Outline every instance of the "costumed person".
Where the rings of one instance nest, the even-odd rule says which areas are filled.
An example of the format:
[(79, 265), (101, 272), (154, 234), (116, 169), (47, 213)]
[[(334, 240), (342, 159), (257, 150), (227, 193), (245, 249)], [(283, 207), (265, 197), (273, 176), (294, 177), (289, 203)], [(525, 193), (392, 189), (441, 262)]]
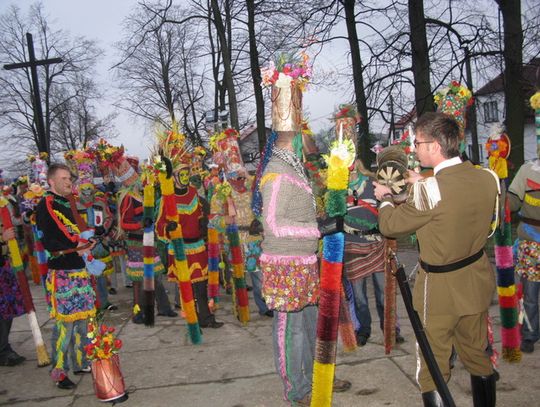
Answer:
[(523, 287), (523, 305), (526, 318), (523, 322), (521, 329), (522, 339), (520, 349), (526, 353), (533, 353), (535, 343), (540, 339), (539, 316), (540, 270), (540, 91), (531, 97), (531, 105), (536, 113), (537, 150), (538, 158), (521, 166), (510, 184), (508, 196), (512, 213), (518, 211), (520, 221), (517, 230), (517, 239), (516, 244), (517, 248), (516, 271), (520, 276)]
[[(154, 317), (153, 315), (145, 315), (143, 311), (146, 307), (147, 312), (153, 312), (153, 304), (146, 304), (143, 286), (144, 263), (143, 254), (143, 202), (142, 185), (138, 171), (138, 158), (125, 156), (123, 147), (114, 147), (102, 138), (90, 150), (96, 157), (98, 166), (104, 178), (111, 179), (111, 172), (122, 187), (118, 193), (117, 206), (117, 221), (119, 232), (114, 238), (125, 241), (127, 249), (127, 259), (126, 272), (128, 280), (132, 282), (133, 288), (133, 314), (132, 321), (137, 324), (145, 323), (150, 324)], [(154, 297), (158, 307), (158, 315), (169, 316), (173, 317), (178, 315), (171, 308), (167, 294), (161, 281), (157, 276), (164, 273), (165, 269), (157, 254), (154, 258)]]
[[(320, 234), (316, 220), (315, 199), (301, 159), (303, 153), (301, 129), (302, 117), (302, 90), (309, 80), (312, 72), (305, 55), (302, 61), (288, 64), (281, 58), (277, 65), (261, 69), (264, 85), (272, 85), (272, 130), (257, 172), (255, 183), (253, 208), (257, 215), (262, 214), (264, 234), (260, 264), (263, 275), (262, 294), (269, 309), (274, 311), (274, 317), (272, 334), (275, 366), (282, 381), (285, 400), (300, 406), (310, 406), (316, 334), (319, 293), (319, 277), (317, 253)], [(334, 383), (334, 389), (339, 390), (342, 383)], [(295, 71), (295, 77), (290, 76)]]
[[(355, 167), (352, 171), (349, 179), (347, 199), (347, 214), (344, 220), (345, 244), (344, 264), (346, 279), (351, 282), (353, 291), (354, 313), (359, 323), (359, 327), (356, 331), (356, 338), (359, 346), (364, 346), (367, 342), (371, 335), (371, 324), (372, 320), (368, 302), (367, 289), (367, 281), (371, 276), (375, 296), (376, 310), (379, 317), (379, 325), (382, 332), (384, 328), (384, 288), (386, 257), (386, 243), (379, 230), (377, 203), (372, 182), (375, 177), (373, 173), (366, 170), (360, 160), (356, 160)], [(400, 335), (399, 327), (396, 326), (395, 343), (404, 343), (404, 338)]]
[[(183, 243), (183, 248), (187, 262), (192, 290), (192, 297), (195, 302), (196, 319), (200, 328), (219, 328), (223, 326), (223, 322), (218, 322), (209, 307), (208, 288), (208, 255), (205, 244), (205, 237), (201, 233), (201, 222), (204, 221), (202, 208), (196, 188), (190, 185), (190, 170), (191, 154), (185, 150), (184, 141), (184, 136), (174, 131), (166, 132), (160, 140), (160, 150), (172, 152), (167, 157), (172, 166), (172, 174), (174, 182), (174, 198), (179, 224), (174, 221), (169, 220), (165, 208), (166, 199), (163, 195), (160, 200), (158, 217), (156, 223), (156, 237), (167, 245), (174, 245), (171, 233), (180, 227)], [(167, 266), (169, 279), (179, 284), (180, 291), (182, 295), (182, 302), (189, 298), (184, 296), (187, 285), (182, 281), (181, 270), (177, 270), (173, 261), (169, 261)], [(195, 316), (185, 315), (193, 320)], [(186, 285), (182, 293), (182, 284)], [(195, 324), (195, 320), (187, 322)], [(180, 253), (174, 253), (175, 257)]]
[(52, 335), (53, 367), (50, 375), (60, 389), (72, 389), (77, 385), (68, 378), (68, 370), (72, 368), (75, 374), (89, 373), (91, 369), (84, 350), (87, 340), (87, 329), (88, 319), (95, 316), (95, 293), (83, 257), (90, 255), (93, 244), (84, 239), (78, 226), (67, 197), (72, 193), (72, 184), (70, 168), (63, 164), (53, 164), (48, 168), (47, 179), (51, 189), (39, 203), (36, 209), (36, 224), (42, 235), (40, 239), (44, 247), (50, 254), (48, 261), (48, 272), (46, 280), (46, 298), (51, 318), (55, 321)]
[[(495, 288), (495, 276), (484, 248), (491, 230), (494, 213), (497, 209), (498, 181), (496, 175), (488, 170), (476, 168), (468, 161), (462, 162), (459, 157), (460, 129), (458, 124), (451, 116), (439, 112), (423, 114), (416, 123), (416, 154), (422, 166), (434, 169), (434, 176), (422, 179), (419, 174), (409, 170), (408, 182), (413, 183), (405, 203), (395, 206), (391, 188), (375, 182), (375, 195), (381, 202), (379, 209), (379, 229), (384, 236), (396, 237), (416, 232), (420, 251), (420, 268), (417, 275), (413, 295), (413, 305), (421, 320), (437, 364), (445, 381), (450, 379), (450, 366), (449, 359), (454, 345), (466, 369), (470, 373), (474, 406), (495, 406), (495, 377), (493, 367), (489, 357), (485, 351), (488, 344), (488, 327), (487, 316)], [(442, 401), (423, 357), (419, 357), (417, 378), (422, 395), (424, 406), (443, 406)]]
[(78, 213), (89, 228), (94, 229), (97, 243), (92, 250), (92, 255), (105, 263), (106, 267), (103, 273), (96, 278), (96, 293), (98, 297), (98, 302), (100, 310), (116, 310), (119, 308), (110, 302), (108, 297), (107, 278), (114, 270), (109, 248), (106, 242), (107, 237), (110, 231), (113, 218), (103, 194), (95, 189), (94, 178), (95, 156), (90, 152), (82, 150), (72, 150), (64, 154), (66, 161), (73, 164), (69, 167), (76, 171), (72, 174), (77, 177), (74, 183), (74, 196)]
[(12, 324), (13, 318), (23, 315), (25, 311), (24, 309), (23, 296), (15, 275), (11, 268), (8, 255), (8, 250), (7, 241), (15, 238), (15, 231), (14, 227), (6, 228), (1, 224), (0, 229), (1, 233), (0, 238), (0, 366), (15, 366), (25, 361), (25, 357), (20, 355), (13, 350), (9, 342), (9, 336)]

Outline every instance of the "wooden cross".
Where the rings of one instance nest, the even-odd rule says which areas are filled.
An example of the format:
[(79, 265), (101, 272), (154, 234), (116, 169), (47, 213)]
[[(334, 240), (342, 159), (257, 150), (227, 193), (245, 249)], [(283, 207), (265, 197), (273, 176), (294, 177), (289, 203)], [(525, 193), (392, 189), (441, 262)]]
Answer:
[(34, 120), (38, 137), (38, 149), (40, 153), (44, 152), (48, 154), (47, 161), (48, 163), (50, 159), (50, 142), (45, 131), (43, 115), (39, 89), (39, 85), (37, 71), (36, 67), (42, 65), (48, 65), (62, 62), (62, 58), (55, 58), (40, 60), (36, 60), (34, 50), (32, 34), (28, 33), (26, 35), (28, 47), (29, 61), (26, 62), (4, 65), (4, 69), (8, 70), (24, 68), (30, 68), (31, 73), (32, 91), (32, 101), (34, 116)]

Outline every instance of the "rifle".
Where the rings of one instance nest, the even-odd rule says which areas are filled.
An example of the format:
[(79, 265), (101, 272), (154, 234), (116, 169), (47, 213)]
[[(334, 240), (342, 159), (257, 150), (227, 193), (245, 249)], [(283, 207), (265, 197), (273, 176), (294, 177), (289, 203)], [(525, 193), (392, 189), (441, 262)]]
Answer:
[(388, 252), (392, 273), (395, 277), (397, 281), (407, 312), (412, 327), (419, 347), (438, 392), (442, 399), (446, 407), (454, 407), (456, 406), (436, 361), (432, 350), (429, 343), (419, 316), (413, 306), (412, 294), (403, 265), (399, 261), (396, 254), (393, 250), (389, 249)]

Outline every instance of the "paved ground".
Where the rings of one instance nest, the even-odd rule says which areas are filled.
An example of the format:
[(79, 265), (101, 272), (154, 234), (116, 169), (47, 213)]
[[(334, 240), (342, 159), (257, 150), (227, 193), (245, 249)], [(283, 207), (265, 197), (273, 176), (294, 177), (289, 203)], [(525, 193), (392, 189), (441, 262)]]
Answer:
[[(133, 324), (129, 321), (131, 290), (121, 286), (118, 295), (110, 297), (120, 306), (119, 310), (107, 314), (105, 321), (118, 327), (124, 346), (120, 354), (122, 367), (130, 399), (123, 405), (132, 406), (256, 407), (287, 407), (281, 396), (281, 385), (273, 365), (271, 342), (271, 319), (252, 311), (250, 323), (245, 327), (238, 323), (232, 314), (230, 296), (224, 296), (217, 318), (227, 323), (220, 329), (204, 329), (203, 345), (193, 346), (187, 342), (184, 323), (181, 318), (157, 317), (155, 326), (151, 328)], [(420, 406), (421, 402), (414, 378), (416, 362), (413, 334), (400, 298), (398, 308), (400, 323), (406, 342), (392, 351), (390, 355), (385, 355), (380, 331), (376, 330), (367, 345), (350, 354), (338, 350), (337, 375), (352, 382), (352, 387), (348, 392), (334, 395), (333, 406)], [(48, 367), (37, 369), (35, 352), (27, 320), (24, 316), (16, 319), (12, 330), (11, 341), (14, 348), (29, 359), (18, 367), (0, 367), (0, 405), (19, 406), (97, 406), (102, 404), (95, 398), (90, 375), (72, 377), (78, 385), (74, 391), (58, 390), (49, 378)], [(511, 364), (501, 361), (499, 367), (501, 378), (498, 384), (498, 406), (540, 406), (540, 381), (537, 376), (540, 359), (540, 350), (524, 356), (521, 363)], [(472, 406), (468, 375), (458, 361), (449, 386), (458, 406)], [(48, 349), (52, 324), (47, 315), (40, 287), (32, 287), (39, 318)], [(495, 303), (490, 309), (495, 323), (496, 345), (500, 351), (498, 307)], [(409, 272), (417, 259), (414, 251), (408, 251), (400, 255)]]

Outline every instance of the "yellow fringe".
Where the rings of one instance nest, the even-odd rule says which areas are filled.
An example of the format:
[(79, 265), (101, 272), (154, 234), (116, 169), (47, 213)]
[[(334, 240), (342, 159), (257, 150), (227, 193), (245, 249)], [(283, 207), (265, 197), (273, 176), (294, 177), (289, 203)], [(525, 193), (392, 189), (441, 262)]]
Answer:
[(51, 361), (48, 354), (45, 344), (39, 344), (41, 345), (37, 345), (36, 349), (38, 364), (39, 367), (43, 367), (51, 364)]
[(54, 318), (59, 321), (70, 322), (74, 322), (79, 320), (83, 320), (91, 317), (95, 317), (96, 313), (95, 307), (94, 309), (90, 310), (67, 315), (61, 314), (53, 310), (51, 312), (51, 317)]
[(503, 296), (504, 297), (509, 296), (513, 296), (516, 292), (515, 284), (507, 287), (497, 287), (497, 291), (499, 296)]
[(184, 247), (185, 254), (188, 255), (192, 255), (200, 253), (205, 251), (206, 249), (205, 245), (203, 244), (198, 247), (190, 249), (189, 249), (186, 247)]
[(186, 303), (183, 303), (182, 308), (185, 314), (185, 318), (188, 323), (196, 323), (198, 322), (197, 318), (197, 314), (196, 314), (194, 301), (193, 300)]
[(66, 335), (66, 328), (64, 324), (58, 324), (57, 322), (58, 332), (58, 338), (55, 345), (56, 349), (56, 353), (57, 355), (55, 368), (62, 369), (63, 371), (63, 367), (64, 353), (61, 349), (61, 345), (65, 339)]
[(274, 173), (268, 173), (262, 177), (260, 183), (260, 187), (262, 188), (266, 182), (272, 181), (280, 174)]
[(76, 361), (78, 366), (82, 366), (82, 363), (83, 355), (80, 348), (81, 342), (81, 335), (78, 333), (76, 333), (75, 336), (75, 343)]
[(19, 248), (16, 239), (10, 239), (8, 241), (9, 255), (10, 253), (11, 262), (12, 266), (16, 268), (22, 266), (22, 260), (20, 254)]
[(522, 353), (520, 349), (518, 348), (503, 348), (502, 351), (502, 356), (505, 361), (512, 363), (516, 362), (520, 362), (522, 358)]
[(347, 167), (343, 167), (345, 168), (340, 167), (336, 168), (328, 167), (327, 177), (328, 189), (338, 190), (342, 190), (347, 189), (348, 185), (349, 172)]
[(245, 325), (250, 320), (249, 307), (245, 306), (243, 307), (238, 307), (239, 321)]
[(315, 359), (313, 369), (313, 381), (312, 388), (311, 407), (331, 407), (332, 403), (333, 382), (335, 369), (335, 364), (322, 364)]
[(150, 265), (148, 264), (152, 264), (154, 263), (154, 259), (153, 257), (147, 258), (149, 257), (143, 257), (143, 264)]
[(174, 183), (172, 177), (168, 178), (166, 174), (164, 173), (160, 173), (159, 172), (158, 177), (161, 187), (161, 191), (163, 196), (173, 195), (174, 193)]

